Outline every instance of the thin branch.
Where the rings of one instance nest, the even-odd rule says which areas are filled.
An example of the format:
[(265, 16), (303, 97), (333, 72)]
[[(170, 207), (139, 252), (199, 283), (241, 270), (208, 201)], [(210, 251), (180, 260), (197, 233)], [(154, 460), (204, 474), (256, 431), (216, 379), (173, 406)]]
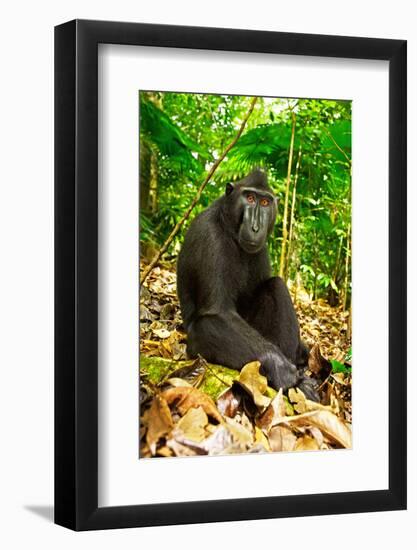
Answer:
[(343, 149), (337, 142), (329, 130), (324, 126), (323, 128), (335, 145), (337, 149), (341, 152), (344, 157), (345, 157), (349, 164), (350, 167), (352, 163), (351, 160), (347, 154)]
[(207, 362), (207, 370), (209, 370), (211, 374), (212, 375), (216, 378), (224, 385), (229, 388), (230, 384), (228, 383), (220, 377), (217, 374), (211, 366)]
[(285, 266), (284, 280), (287, 281), (288, 277), (288, 272), (292, 254), (292, 244), (294, 228), (295, 220), (295, 208), (296, 198), (297, 184), (302, 154), (302, 149), (301, 144), (298, 153), (293, 186), (291, 207), (290, 218), (290, 222), (288, 242), (288, 247), (287, 258)]
[(144, 270), (140, 279), (140, 284), (142, 285), (152, 270), (159, 261), (161, 257), (166, 251), (184, 223), (187, 219), (198, 202), (204, 189), (223, 160), (236, 143), (242, 134), (249, 118), (253, 111), (258, 97), (254, 97), (251, 102), (250, 107), (235, 137), (226, 148), (221, 155), (215, 162), (210, 169), (205, 179), (199, 188), (193, 200), (183, 216), (177, 223), (160, 249), (149, 264)]
[(283, 278), (285, 271), (286, 249), (287, 244), (288, 230), (288, 207), (289, 193), (291, 178), (295, 133), (296, 121), (296, 117), (295, 113), (291, 110), (292, 120), (292, 128), (290, 144), (287, 172), (286, 187), (284, 205), (283, 219), (282, 226), (282, 240), (281, 249), (280, 266), (279, 275)]
[(343, 307), (343, 311), (346, 311), (347, 305), (347, 301), (349, 282), (349, 266), (350, 248), (351, 244), (350, 241), (351, 223), (349, 222), (347, 231), (346, 240), (346, 244), (345, 267), (345, 271), (344, 292)]

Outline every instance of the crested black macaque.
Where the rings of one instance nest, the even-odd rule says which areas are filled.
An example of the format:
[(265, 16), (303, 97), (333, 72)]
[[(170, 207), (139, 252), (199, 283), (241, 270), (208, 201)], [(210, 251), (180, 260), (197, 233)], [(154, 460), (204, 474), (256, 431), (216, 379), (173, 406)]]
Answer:
[(184, 325), (187, 332), (187, 353), (191, 358), (200, 354), (209, 361), (239, 370), (247, 363), (256, 360), (261, 361), (261, 372), (267, 377), (269, 384), (276, 389), (298, 386), (311, 399), (318, 400), (315, 382), (304, 374), (309, 351), (301, 340), (298, 320), (286, 285), (280, 277), (272, 277), (267, 247), (267, 239), (273, 229), (277, 213), (277, 201), (263, 172), (256, 170), (236, 184), (228, 183), (224, 195), (194, 219), (187, 233), (178, 259), (177, 272), (177, 288)]

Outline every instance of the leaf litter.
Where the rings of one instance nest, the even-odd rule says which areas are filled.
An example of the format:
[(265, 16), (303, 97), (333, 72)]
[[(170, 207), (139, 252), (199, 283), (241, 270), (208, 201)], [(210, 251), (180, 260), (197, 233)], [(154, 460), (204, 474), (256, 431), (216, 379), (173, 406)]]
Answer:
[[(310, 302), (304, 299), (297, 301), (296, 307), (303, 339), (311, 346), (307, 374), (317, 380), (319, 385), (320, 403), (310, 401), (299, 388), (290, 388), (286, 395), (281, 391), (277, 392), (268, 386), (266, 377), (259, 373), (260, 364), (257, 360), (245, 365), (233, 380), (221, 374), (221, 369), (216, 371), (201, 357), (183, 366), (172, 369), (156, 383), (149, 380), (146, 372), (141, 371), (140, 384), (140, 457), (176, 457), (206, 455), (210, 456), (246, 453), (287, 452), (348, 448), (352, 447), (351, 422), (351, 363), (345, 359), (351, 344), (346, 337), (346, 313), (339, 308), (333, 308), (323, 301)], [(182, 323), (176, 292), (176, 278), (174, 270), (167, 262), (153, 270), (141, 290), (140, 307), (140, 352), (149, 358), (155, 357), (176, 362), (186, 360), (186, 336)], [(203, 390), (214, 376), (222, 392), (214, 399)], [(341, 368), (333, 369), (335, 363)]]

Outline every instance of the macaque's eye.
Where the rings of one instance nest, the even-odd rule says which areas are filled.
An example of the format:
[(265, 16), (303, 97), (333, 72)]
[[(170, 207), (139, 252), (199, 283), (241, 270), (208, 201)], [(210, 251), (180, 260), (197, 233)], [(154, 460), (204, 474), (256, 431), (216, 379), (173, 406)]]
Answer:
[(260, 201), (261, 206), (265, 207), (269, 206), (270, 202), (268, 199), (264, 198)]
[(249, 194), (247, 197), (247, 202), (251, 204), (254, 204), (256, 202), (256, 198), (254, 194)]

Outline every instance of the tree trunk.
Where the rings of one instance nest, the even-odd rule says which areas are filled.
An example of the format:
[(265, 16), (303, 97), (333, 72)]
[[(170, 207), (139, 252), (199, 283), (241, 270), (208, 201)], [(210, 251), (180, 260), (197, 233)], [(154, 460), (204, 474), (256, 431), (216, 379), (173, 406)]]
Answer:
[(292, 112), (292, 129), (289, 153), (288, 165), (287, 172), (286, 189), (285, 196), (283, 217), (282, 232), (281, 254), (280, 261), (280, 270), (279, 275), (283, 278), (286, 270), (286, 254), (288, 234), (288, 211), (289, 195), (291, 176), (293, 154), (294, 144), (295, 130), (296, 120), (296, 116), (294, 112)]
[(346, 341), (348, 343), (352, 342), (351, 341), (352, 335), (352, 312), (350, 307), (349, 309), (349, 315), (347, 321)]
[(145, 212), (149, 212), (150, 208), (150, 192), (151, 170), (151, 153), (149, 145), (142, 137), (140, 141), (140, 207), (141, 211)]
[(150, 205), (150, 212), (155, 213), (158, 208), (158, 172), (157, 157), (155, 152), (151, 148), (150, 163), (150, 181), (149, 185)]
[(336, 284), (339, 278), (340, 262), (341, 258), (341, 254), (343, 246), (343, 235), (341, 235), (335, 265), (333, 276), (333, 280), (334, 280)]
[(292, 251), (292, 244), (294, 228), (295, 218), (296, 191), (299, 171), (301, 161), (302, 151), (301, 146), (300, 146), (298, 154), (295, 172), (292, 196), (290, 222), (288, 242), (288, 251), (285, 268), (285, 281), (289, 280), (288, 279), (288, 275), (291, 261)]
[(318, 276), (317, 272), (318, 268), (318, 264), (317, 241), (317, 232), (318, 231), (314, 230), (314, 244), (313, 249), (314, 253), (313, 264), (314, 277), (313, 286), (313, 300), (315, 301), (317, 297), (317, 278)]
[(344, 293), (343, 308), (346, 312), (349, 284), (349, 269), (350, 247), (350, 236), (351, 224), (349, 223), (347, 232), (346, 241), (346, 247), (345, 266), (345, 270)]
[[(151, 143), (142, 137), (140, 137), (140, 155), (139, 159), (140, 163), (140, 208), (143, 212), (150, 213), (156, 213), (158, 206), (158, 181), (157, 154)], [(152, 92), (142, 92), (143, 96), (159, 108), (162, 109), (162, 103), (161, 98), (158, 93)]]

